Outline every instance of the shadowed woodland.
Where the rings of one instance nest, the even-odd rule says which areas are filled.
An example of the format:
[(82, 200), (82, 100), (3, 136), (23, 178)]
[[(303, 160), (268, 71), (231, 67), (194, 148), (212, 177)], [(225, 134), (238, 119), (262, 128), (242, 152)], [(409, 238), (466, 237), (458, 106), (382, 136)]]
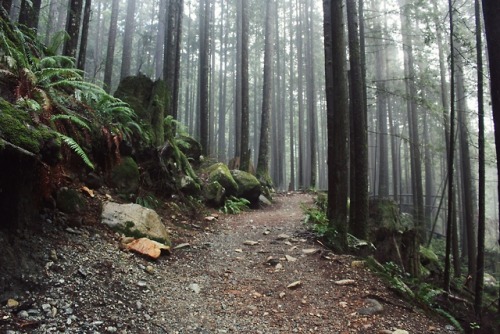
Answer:
[[(474, 1), (368, 0), (271, 0), (267, 1), (115, 0), (1, 0), (0, 5), (0, 201), (0, 228), (8, 233), (38, 228), (40, 212), (64, 212), (79, 216), (86, 206), (78, 189), (105, 189), (120, 201), (160, 210), (161, 203), (172, 202), (168, 209), (194, 217), (208, 206), (229, 214), (266, 205), (277, 192), (311, 191), (316, 195), (315, 207), (305, 209), (306, 223), (316, 239), (331, 250), (371, 259), (373, 271), (377, 271), (418, 305), (438, 313), (467, 332), (500, 332), (499, 266), (500, 220), (498, 185), (500, 142), (500, 5), (493, 0)], [(91, 210), (100, 211), (100, 203)]]

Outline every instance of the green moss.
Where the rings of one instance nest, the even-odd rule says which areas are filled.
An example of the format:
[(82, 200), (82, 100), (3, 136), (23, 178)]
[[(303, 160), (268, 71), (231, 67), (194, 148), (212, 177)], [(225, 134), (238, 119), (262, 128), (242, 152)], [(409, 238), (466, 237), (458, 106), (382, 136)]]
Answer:
[(136, 193), (139, 187), (139, 170), (137, 165), (133, 158), (129, 157), (124, 157), (119, 165), (114, 168), (112, 172), (111, 178), (113, 185), (119, 189), (119, 191), (125, 194), (129, 194)]
[(0, 98), (0, 137), (13, 144), (35, 154), (39, 153), (45, 143), (51, 141), (55, 143), (60, 147), (60, 143), (57, 139), (54, 131), (43, 124), (34, 124), (28, 112), (24, 110), (15, 108), (15, 107), (6, 101)]
[(222, 163), (217, 163), (207, 168), (207, 171), (209, 175), (209, 182), (218, 182), (226, 191), (226, 195), (230, 196), (232, 195), (236, 196), (239, 188), (231, 173), (226, 165)]
[(4, 100), (0, 100), (0, 136), (9, 142), (33, 153), (39, 153), (42, 140), (40, 132), (31, 124), (28, 113), (21, 110), (17, 110), (11, 105)]
[(144, 238), (148, 238), (148, 239), (156, 241), (163, 244), (167, 246), (171, 246), (171, 241), (167, 239), (152, 237), (146, 234), (141, 232), (138, 229), (132, 228), (136, 225), (132, 222), (130, 221), (126, 221), (125, 226), (116, 225), (113, 229), (114, 231), (122, 234), (128, 237), (132, 237), (137, 239)]
[(57, 208), (63, 212), (68, 213), (77, 213), (82, 211), (85, 202), (79, 192), (73, 189), (61, 188), (58, 193), (56, 202)]

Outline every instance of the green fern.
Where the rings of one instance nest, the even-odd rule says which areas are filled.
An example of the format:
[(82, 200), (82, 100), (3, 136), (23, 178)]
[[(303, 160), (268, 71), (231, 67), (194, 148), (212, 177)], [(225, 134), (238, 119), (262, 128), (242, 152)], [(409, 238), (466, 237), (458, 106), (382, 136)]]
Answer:
[(232, 196), (225, 200), (224, 206), (221, 209), (221, 211), (227, 214), (238, 214), (245, 210), (249, 208), (250, 203), (247, 199), (243, 198), (239, 198)]
[(94, 165), (93, 164), (90, 160), (87, 155), (76, 141), (72, 138), (68, 136), (62, 134), (58, 132), (56, 132), (57, 136), (66, 144), (79, 156), (80, 156), (83, 161), (86, 165), (92, 169), (94, 169)]
[(59, 114), (57, 115), (52, 115), (51, 117), (51, 121), (53, 122), (57, 120), (67, 120), (72, 122), (78, 125), (83, 128), (87, 129), (87, 130), (91, 131), (91, 130), (88, 124), (83, 120), (79, 117), (74, 115), (63, 114)]

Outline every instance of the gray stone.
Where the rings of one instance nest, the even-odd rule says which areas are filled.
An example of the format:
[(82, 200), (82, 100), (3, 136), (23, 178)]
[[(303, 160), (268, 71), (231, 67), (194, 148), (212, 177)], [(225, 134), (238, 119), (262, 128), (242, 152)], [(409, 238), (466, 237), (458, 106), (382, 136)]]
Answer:
[(231, 170), (231, 174), (238, 185), (238, 190), (237, 197), (245, 198), (253, 204), (258, 204), (262, 189), (260, 183), (255, 176), (249, 173), (239, 170)]
[(160, 217), (155, 211), (133, 203), (127, 204), (120, 204), (112, 202), (108, 202), (104, 205), (101, 218), (103, 223), (109, 226), (114, 230), (122, 233), (127, 236), (139, 238), (142, 237), (147, 237), (153, 240), (169, 245), (171, 244), (169, 234), (166, 228), (161, 221)]
[(264, 195), (260, 195), (259, 198), (259, 200), (260, 204), (268, 206), (272, 205), (271, 201), (266, 197)]

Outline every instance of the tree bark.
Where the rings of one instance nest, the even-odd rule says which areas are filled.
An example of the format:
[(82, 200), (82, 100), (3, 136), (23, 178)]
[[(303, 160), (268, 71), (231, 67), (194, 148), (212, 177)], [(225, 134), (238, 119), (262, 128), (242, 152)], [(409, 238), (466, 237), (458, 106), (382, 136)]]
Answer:
[(113, 0), (112, 5), (110, 23), (109, 29), (107, 50), (106, 57), (104, 73), (104, 78), (103, 82), (105, 91), (109, 93), (111, 90), (112, 78), (114, 57), (115, 45), (116, 41), (117, 29), (118, 14), (119, 6), (119, 0)]
[(478, 160), (479, 164), (478, 171), (479, 175), (478, 204), (478, 228), (477, 251), (477, 263), (474, 307), (477, 318), (481, 318), (484, 286), (485, 228), (485, 167), (485, 149), (484, 126), (484, 97), (483, 86), (484, 82), (483, 77), (483, 57), (482, 36), (480, 0), (475, 0), (476, 49), (477, 74), (478, 86), (477, 94), (478, 104)]
[(269, 153), (270, 135), (270, 118), (272, 110), (272, 95), (273, 91), (272, 82), (273, 69), (274, 43), (274, 26), (271, 21), (273, 10), (274, 0), (268, 0), (266, 7), (265, 32), (264, 61), (264, 73), (262, 110), (258, 161), (256, 171), (256, 175), (263, 186), (272, 187), (272, 184), (269, 173), (269, 167), (270, 157)]
[(467, 110), (464, 83), (463, 65), (461, 57), (456, 49), (457, 55), (455, 56), (456, 62), (456, 81), (457, 103), (457, 121), (459, 125), (460, 153), (461, 179), (463, 190), (462, 202), (464, 213), (465, 234), (467, 243), (467, 253), (468, 273), (472, 278), (469, 288), (473, 288), (475, 282), (476, 270), (476, 240), (474, 204), (474, 191), (472, 183), (472, 176), (469, 147)]
[(83, 71), (85, 70), (87, 48), (88, 38), (89, 25), (91, 12), (92, 0), (85, 0), (84, 13), (82, 26), (82, 30), (80, 42), (79, 56), (78, 57), (77, 68)]
[(209, 68), (210, 36), (209, 32), (210, 14), (210, 0), (205, 0), (199, 4), (202, 6), (201, 16), (203, 14), (203, 20), (201, 26), (200, 36), (199, 61), (199, 94), (200, 98), (199, 105), (199, 124), (200, 142), (202, 146), (202, 152), (204, 156), (209, 156), (210, 152), (209, 141), (209, 82)]
[(248, 8), (248, 0), (241, 0), (241, 6), (242, 33), (241, 38), (241, 69), (240, 67), (241, 75), (240, 77), (241, 81), (241, 131), (240, 129), (241, 137), (241, 150), (240, 169), (247, 172), (250, 170), (249, 132), (249, 91), (248, 62), (248, 47), (249, 49), (248, 40), (249, 27)]
[(367, 233), (368, 209), (368, 170), (367, 137), (366, 118), (364, 112), (364, 107), (363, 82), (361, 68), (361, 60), (358, 27), (358, 16), (355, 0), (347, 0), (347, 12), (350, 68), (350, 90), (352, 119), (351, 132), (351, 143), (352, 151), (356, 153), (351, 155), (350, 200), (350, 230), (353, 235), (362, 239), (366, 239)]
[(135, 14), (136, 0), (128, 0), (127, 5), (127, 11), (125, 23), (125, 27), (123, 39), (122, 59), (120, 77), (122, 79), (130, 75), (132, 56), (132, 48), (133, 38), (135, 27)]
[(345, 48), (344, 26), (343, 17), (343, 0), (323, 0), (324, 14), (325, 71), (326, 81), (327, 107), (328, 149), (328, 207), (327, 214), (332, 228), (337, 231), (338, 248), (342, 250), (347, 249), (347, 204), (348, 182), (348, 150), (347, 146), (348, 138), (348, 96)]
[(83, 0), (71, 0), (69, 6), (68, 10), (68, 14), (66, 24), (66, 31), (69, 37), (64, 44), (63, 51), (63, 55), (70, 57), (76, 58), (77, 54), (78, 43), (80, 32), (80, 25), (82, 13)]
[[(41, 0), (32, 0), (30, 1), (26, 0), (22, 0), (19, 17), (19, 24), (25, 25), (27, 28), (37, 29), (38, 27), (39, 18), (41, 5)], [(81, 8), (80, 11), (81, 13)]]

